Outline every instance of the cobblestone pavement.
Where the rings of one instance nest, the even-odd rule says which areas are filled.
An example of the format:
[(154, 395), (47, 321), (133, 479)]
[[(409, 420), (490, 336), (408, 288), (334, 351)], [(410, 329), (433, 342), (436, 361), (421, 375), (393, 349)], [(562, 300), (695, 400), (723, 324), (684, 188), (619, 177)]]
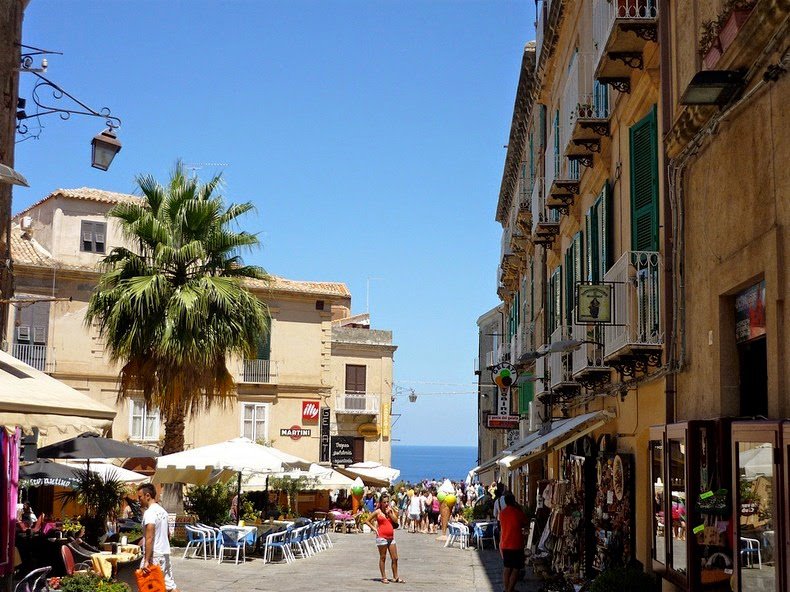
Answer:
[[(297, 560), (289, 565), (284, 563), (265, 564), (257, 557), (237, 566), (231, 560), (219, 565), (216, 560), (182, 559), (183, 550), (173, 549), (173, 575), (181, 592), (205, 592), (261, 590), (319, 590), (323, 592), (381, 590), (385, 585), (379, 581), (378, 560), (373, 534), (333, 534), (334, 547), (311, 557)], [(431, 535), (411, 534), (399, 531), (396, 535), (400, 556), (399, 571), (406, 584), (391, 583), (385, 588), (393, 592), (422, 591), (442, 589), (475, 592), (499, 592), (503, 590), (501, 574), (501, 560), (498, 552), (490, 549), (481, 551), (446, 548)], [(533, 580), (518, 584), (518, 592), (534, 592), (539, 588)], [(391, 576), (388, 559), (386, 572)]]

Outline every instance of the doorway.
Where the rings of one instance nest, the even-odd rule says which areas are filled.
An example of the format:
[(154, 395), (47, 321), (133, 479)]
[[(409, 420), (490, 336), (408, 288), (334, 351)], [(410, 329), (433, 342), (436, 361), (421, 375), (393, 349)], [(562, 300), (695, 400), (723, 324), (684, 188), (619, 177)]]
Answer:
[(763, 336), (737, 344), (740, 375), (740, 415), (745, 417), (768, 416), (767, 375), (767, 355), (766, 338)]

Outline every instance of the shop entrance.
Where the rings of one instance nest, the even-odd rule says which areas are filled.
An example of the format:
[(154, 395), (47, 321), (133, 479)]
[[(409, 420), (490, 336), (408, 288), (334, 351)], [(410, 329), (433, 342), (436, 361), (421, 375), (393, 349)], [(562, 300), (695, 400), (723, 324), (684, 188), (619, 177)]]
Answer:
[(767, 359), (766, 338), (763, 336), (755, 339), (737, 344), (740, 373), (740, 416), (751, 417), (768, 415), (767, 379)]

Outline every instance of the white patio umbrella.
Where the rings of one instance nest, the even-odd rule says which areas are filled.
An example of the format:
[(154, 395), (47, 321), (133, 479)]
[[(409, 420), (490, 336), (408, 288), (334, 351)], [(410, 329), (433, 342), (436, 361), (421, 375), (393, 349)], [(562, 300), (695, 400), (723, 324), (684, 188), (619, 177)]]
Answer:
[(400, 476), (400, 470), (389, 467), (373, 461), (366, 461), (349, 465), (344, 468), (344, 472), (352, 473), (361, 476), (364, 482), (366, 477), (382, 481), (386, 481), (391, 485)]
[(153, 479), (153, 483), (181, 483), (206, 484), (220, 472), (231, 471), (245, 475), (268, 474), (296, 468), (309, 468), (310, 462), (272, 447), (259, 445), (247, 438), (237, 438), (160, 457), (157, 460), (157, 468)]
[(318, 490), (349, 489), (353, 486), (353, 480), (328, 467), (323, 467), (314, 463), (306, 470), (295, 470), (276, 473), (265, 476), (259, 474), (252, 477), (248, 480), (242, 482), (242, 491), (258, 491), (267, 489), (267, 478), (272, 477), (280, 478), (283, 477), (289, 477), (293, 479), (304, 477), (311, 480), (311, 484), (310, 489)]
[[(101, 475), (105, 480), (109, 477), (127, 483), (142, 483), (148, 481), (149, 477), (140, 473), (123, 468), (106, 461), (99, 461), (93, 460), (89, 466), (89, 470), (94, 473)], [(86, 470), (87, 462), (73, 461), (62, 463), (76, 469)]]

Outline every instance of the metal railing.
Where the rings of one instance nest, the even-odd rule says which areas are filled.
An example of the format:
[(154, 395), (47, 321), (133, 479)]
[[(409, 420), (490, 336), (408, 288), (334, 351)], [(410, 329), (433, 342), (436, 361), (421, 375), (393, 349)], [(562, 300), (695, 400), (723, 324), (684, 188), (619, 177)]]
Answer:
[(560, 117), (560, 143), (561, 151), (565, 150), (572, 138), (573, 132), (577, 119), (609, 119), (611, 101), (609, 86), (600, 84), (594, 80), (594, 75), (596, 63), (594, 53), (581, 53), (576, 56), (568, 74), (562, 100), (564, 111)]
[(555, 136), (556, 132), (552, 123), (545, 152), (545, 187), (547, 191), (551, 188), (553, 181), (559, 177), (561, 161), (559, 153), (555, 153)]
[(358, 414), (378, 414), (379, 410), (381, 395), (362, 392), (350, 392), (335, 395), (335, 413)]
[(604, 350), (607, 357), (626, 347), (662, 346), (664, 340), (660, 309), (662, 265), (660, 253), (651, 251), (626, 251), (604, 276), (604, 282), (613, 282), (613, 320), (616, 325), (604, 326)]
[[(550, 353), (547, 357), (549, 358), (550, 380), (549, 384), (551, 388), (563, 384), (573, 382), (571, 362), (571, 353)], [(551, 343), (557, 342), (571, 338), (572, 328), (567, 326), (561, 326), (554, 330), (551, 336)]]
[(593, 29), (594, 67), (597, 67), (617, 19), (637, 20), (641, 19), (652, 20), (658, 17), (658, 0), (593, 0)]
[(248, 359), (243, 361), (240, 376), (240, 382), (252, 384), (272, 384), (276, 383), (278, 372), (278, 365), (275, 361), (260, 359)]
[(546, 206), (546, 186), (543, 177), (535, 178), (532, 195), (532, 230), (535, 235), (538, 224), (545, 223), (559, 223), (559, 212), (556, 210), (549, 210)]
[(53, 355), (50, 349), (47, 345), (39, 345), (14, 343), (12, 346), (12, 356), (17, 359), (42, 372), (53, 372), (55, 364)]
[[(590, 369), (603, 369), (608, 367), (604, 362), (604, 347), (595, 343), (583, 343), (580, 348), (572, 352), (572, 375), (575, 376)], [(602, 327), (595, 325), (573, 325), (572, 332), (573, 339), (581, 341), (590, 341), (603, 344), (603, 332)]]

